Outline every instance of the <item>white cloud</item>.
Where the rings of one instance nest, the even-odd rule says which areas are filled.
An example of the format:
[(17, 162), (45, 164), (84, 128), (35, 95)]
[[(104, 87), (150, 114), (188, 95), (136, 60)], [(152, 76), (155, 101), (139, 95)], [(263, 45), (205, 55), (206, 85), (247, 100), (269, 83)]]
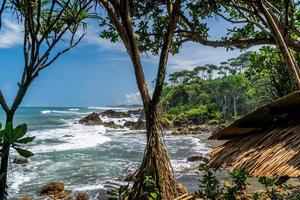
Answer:
[(226, 59), (234, 57), (242, 53), (238, 50), (230, 51), (226, 51), (226, 49), (224, 48), (214, 48), (206, 46), (201, 45), (196, 43), (191, 43), (191, 42), (185, 44), (179, 53), (173, 56), (170, 56), (169, 61), (169, 68), (172, 70), (182, 70), (186, 69), (189, 70), (199, 65), (208, 64), (218, 64), (223, 61), (228, 60)]
[(18, 22), (10, 20), (6, 18), (3, 19), (3, 24), (2, 28), (0, 32), (0, 48), (10, 48), (14, 47), (23, 43), (22, 28), (22, 24), (19, 24)]
[(136, 93), (132, 93), (126, 94), (126, 103), (129, 104), (140, 104), (142, 103), (141, 99), (140, 94), (139, 92), (134, 92)]
[(114, 51), (124, 52), (125, 50), (123, 43), (119, 42), (113, 43), (110, 41), (106, 39), (104, 39), (99, 36), (101, 31), (100, 28), (95, 25), (91, 24), (87, 26), (87, 33), (83, 39), (82, 43), (86, 45), (90, 45), (97, 46), (98, 50), (107, 51), (107, 50)]

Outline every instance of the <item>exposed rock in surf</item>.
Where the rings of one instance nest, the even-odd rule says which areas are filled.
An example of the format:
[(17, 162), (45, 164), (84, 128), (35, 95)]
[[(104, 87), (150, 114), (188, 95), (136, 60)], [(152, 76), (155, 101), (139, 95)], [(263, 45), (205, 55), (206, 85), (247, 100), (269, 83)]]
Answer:
[(99, 116), (99, 114), (98, 114), (94, 112), (85, 117), (79, 120), (79, 123), (85, 125), (89, 126), (96, 125), (102, 125), (103, 123)]
[(198, 156), (192, 156), (188, 158), (187, 159), (188, 162), (190, 162), (203, 161), (208, 159), (206, 156), (202, 155)]
[(13, 163), (20, 164), (26, 164), (30, 161), (26, 158), (21, 156), (16, 156), (13, 161)]
[(50, 183), (46, 185), (42, 188), (41, 194), (46, 195), (51, 195), (58, 194), (63, 192), (65, 188), (64, 183), (58, 182), (54, 182)]
[(110, 118), (119, 118), (130, 117), (130, 115), (129, 115), (125, 112), (116, 111), (111, 109), (109, 110), (104, 111), (100, 113), (98, 113), (102, 116), (106, 116)]
[(145, 113), (146, 112), (142, 111), (138, 119), (139, 123), (141, 121), (145, 121), (146, 120)]
[(64, 135), (63, 137), (67, 138), (71, 137), (75, 137), (72, 135)]
[(116, 124), (112, 121), (109, 122), (104, 122), (103, 124), (105, 127), (117, 129), (122, 127)]
[(187, 135), (204, 134), (211, 133), (215, 128), (214, 126), (204, 125), (186, 125), (184, 126), (179, 126), (176, 130), (171, 133), (173, 135)]
[(89, 200), (89, 195), (87, 193), (83, 192), (80, 192), (76, 194), (76, 196), (75, 200)]
[(141, 115), (143, 111), (143, 109), (136, 109), (132, 110), (129, 110), (127, 113), (128, 116), (135, 115)]
[(127, 182), (131, 181), (135, 181), (136, 179), (136, 173), (130, 172), (132, 173), (130, 173), (125, 177), (124, 181), (129, 181)]
[(131, 122), (133, 121), (128, 121), (124, 123), (124, 127), (126, 127), (132, 130), (145, 130), (146, 128), (146, 123), (143, 121)]

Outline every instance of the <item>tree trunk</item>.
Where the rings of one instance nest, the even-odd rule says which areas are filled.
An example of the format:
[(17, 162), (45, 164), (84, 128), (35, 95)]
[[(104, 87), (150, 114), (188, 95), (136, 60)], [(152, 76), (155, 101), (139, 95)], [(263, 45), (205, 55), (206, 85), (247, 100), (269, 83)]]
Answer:
[[(0, 200), (6, 200), (7, 198), (7, 190), (6, 192), (7, 186), (7, 173), (9, 158), (10, 145), (6, 139), (3, 140), (3, 145), (1, 151), (2, 156), (1, 157), (1, 162), (0, 175), (4, 174), (3, 175), (2, 179), (0, 179)], [(5, 116), (7, 117), (6, 121), (6, 125), (8, 123), (12, 123), (14, 114), (13, 113), (9, 113)]]
[(178, 196), (177, 193), (175, 179), (169, 157), (167, 152), (163, 144), (161, 136), (161, 131), (158, 114), (156, 106), (155, 107), (149, 106), (149, 108), (145, 110), (146, 117), (147, 135), (147, 145), (145, 150), (145, 154), (141, 165), (137, 172), (137, 178), (133, 186), (133, 193), (130, 199), (146, 199), (148, 200), (147, 195), (152, 191), (148, 191), (149, 189), (145, 188), (145, 184), (144, 182), (148, 177), (155, 181), (158, 198), (162, 200), (172, 199)]
[(236, 99), (237, 98), (233, 97), (233, 103), (234, 115), (235, 119), (237, 116), (236, 103)]

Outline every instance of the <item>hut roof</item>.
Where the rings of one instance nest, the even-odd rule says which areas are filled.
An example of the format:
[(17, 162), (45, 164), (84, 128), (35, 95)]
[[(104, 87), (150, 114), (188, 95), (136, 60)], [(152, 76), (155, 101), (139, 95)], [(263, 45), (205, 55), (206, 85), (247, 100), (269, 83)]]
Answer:
[(255, 177), (260, 176), (283, 176), (296, 177), (300, 176), (300, 92), (298, 91), (259, 108), (247, 115), (237, 120), (232, 124), (224, 129), (212, 134), (211, 139), (229, 140), (227, 142), (213, 150), (210, 155), (211, 157), (210, 166), (218, 168), (224, 164), (228, 166), (230, 170), (241, 168), (246, 169), (250, 175)]

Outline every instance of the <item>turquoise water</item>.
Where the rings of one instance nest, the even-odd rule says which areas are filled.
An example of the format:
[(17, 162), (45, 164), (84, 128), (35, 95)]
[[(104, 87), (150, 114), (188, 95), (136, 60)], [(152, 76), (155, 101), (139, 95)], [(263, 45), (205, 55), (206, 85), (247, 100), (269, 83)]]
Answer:
[[(79, 119), (94, 111), (99, 112), (109, 108), (104, 107), (76, 108), (41, 108), (22, 108), (16, 113), (15, 124), (23, 123), (27, 123), (29, 128), (29, 135), (36, 136), (36, 139), (27, 148), (36, 154), (30, 160), (29, 165), (23, 166), (11, 163), (10, 166), (11, 170), (9, 174), (9, 193), (11, 198), (27, 195), (38, 195), (41, 188), (45, 183), (53, 181), (61, 181), (65, 183), (67, 189), (71, 191), (85, 191), (90, 192), (91, 196), (97, 196), (97, 190), (101, 190), (107, 185), (113, 183), (121, 184), (125, 176), (136, 169), (141, 161), (143, 155), (145, 144), (145, 133), (142, 131), (132, 131), (125, 129), (108, 129), (102, 126), (84, 126), (77, 123)], [(199, 138), (192, 136), (173, 136), (165, 134), (165, 143), (170, 155), (177, 178), (183, 174), (190, 174), (194, 173), (195, 165), (186, 161), (187, 157), (201, 153), (206, 153), (209, 149), (201, 142)], [(113, 121), (121, 125), (127, 120), (137, 121), (137, 115), (130, 118), (116, 119), (103, 118), (104, 121)], [(113, 108), (121, 111), (125, 111), (129, 108)], [(3, 111), (0, 115), (1, 122), (4, 122)], [(15, 157), (16, 153), (12, 151), (11, 160)]]

